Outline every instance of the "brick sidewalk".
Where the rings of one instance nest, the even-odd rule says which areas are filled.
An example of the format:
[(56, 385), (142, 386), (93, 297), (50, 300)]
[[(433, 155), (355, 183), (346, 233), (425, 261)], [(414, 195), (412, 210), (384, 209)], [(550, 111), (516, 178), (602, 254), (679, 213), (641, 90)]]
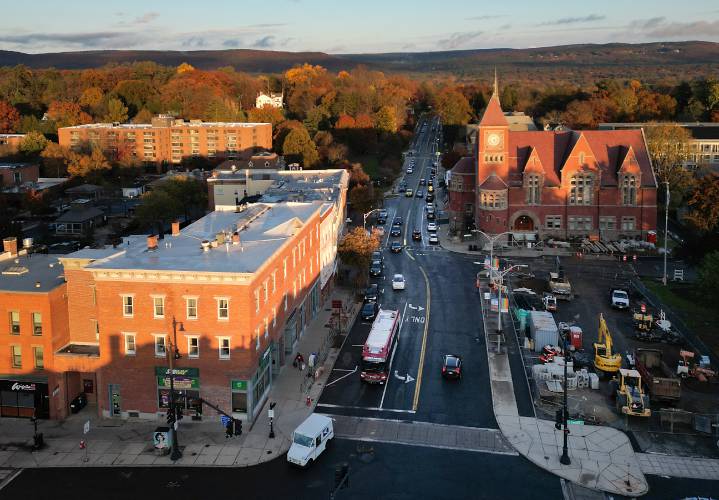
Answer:
[(686, 457), (648, 453), (636, 453), (642, 470), (645, 474), (662, 475), (687, 478), (715, 480), (719, 480), (719, 460), (694, 457)]
[[(157, 426), (165, 425), (164, 421), (137, 421), (105, 419), (92, 415), (89, 408), (63, 421), (39, 421), (38, 431), (43, 433), (46, 445), (41, 451), (31, 452), (33, 427), (29, 420), (5, 418), (0, 422), (0, 468), (92, 466), (173, 466), (169, 456), (156, 456), (151, 441), (152, 433)], [(251, 466), (277, 458), (289, 449), (292, 430), (312, 412), (339, 353), (339, 349), (331, 348), (316, 380), (310, 385), (305, 382), (306, 374), (288, 364), (274, 380), (267, 401), (276, 402), (274, 424), (275, 438), (269, 438), (269, 418), (264, 407), (254, 424), (244, 423), (242, 436), (227, 439), (218, 417), (200, 422), (183, 419), (178, 430), (178, 440), (184, 456), (174, 464), (182, 466)], [(350, 328), (359, 309), (352, 291), (337, 288), (327, 303), (327, 308), (321, 310), (298, 343), (298, 351), (304, 353), (319, 352), (329, 333), (327, 326), (331, 315), (329, 307), (333, 298), (353, 305), (348, 322)], [(90, 419), (90, 433), (83, 436), (83, 423)], [(83, 438), (87, 443), (86, 450), (80, 450), (79, 443)], [(310, 405), (305, 404), (308, 396), (312, 399)]]

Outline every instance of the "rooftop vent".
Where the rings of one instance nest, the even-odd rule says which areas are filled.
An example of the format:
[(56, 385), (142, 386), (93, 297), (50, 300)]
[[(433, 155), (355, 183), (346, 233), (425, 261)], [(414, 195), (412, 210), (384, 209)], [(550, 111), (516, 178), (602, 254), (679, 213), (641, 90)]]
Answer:
[(210, 242), (207, 240), (202, 240), (201, 244), (201, 248), (206, 252), (209, 251), (210, 247)]
[(13, 275), (17, 276), (25, 274), (29, 272), (29, 269), (23, 266), (12, 266), (2, 271), (2, 275)]

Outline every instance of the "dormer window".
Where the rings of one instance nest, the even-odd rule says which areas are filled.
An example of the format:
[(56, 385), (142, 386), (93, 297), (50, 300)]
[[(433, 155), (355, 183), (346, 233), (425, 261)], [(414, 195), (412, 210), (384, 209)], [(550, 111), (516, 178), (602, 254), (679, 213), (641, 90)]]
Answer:
[(626, 206), (632, 206), (636, 205), (637, 201), (637, 178), (633, 175), (624, 175), (623, 177), (621, 189), (622, 195), (622, 204)]
[(541, 179), (539, 174), (528, 174), (525, 179), (525, 183), (526, 195), (527, 204), (533, 205), (537, 205), (541, 204)]
[(590, 173), (578, 173), (571, 177), (570, 182), (569, 205), (589, 205), (592, 203), (593, 195), (593, 175)]

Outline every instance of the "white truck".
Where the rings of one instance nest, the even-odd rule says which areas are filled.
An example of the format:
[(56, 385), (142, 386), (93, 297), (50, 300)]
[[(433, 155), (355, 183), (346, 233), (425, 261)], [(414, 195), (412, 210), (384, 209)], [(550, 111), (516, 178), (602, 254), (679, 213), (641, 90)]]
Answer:
[(287, 453), (287, 461), (293, 464), (304, 468), (313, 463), (326, 448), (330, 440), (334, 437), (333, 424), (332, 419), (323, 415), (313, 413), (295, 429), (292, 435), (292, 443), (290, 448)]
[(610, 288), (610, 299), (612, 307), (618, 309), (629, 309), (629, 296), (627, 291), (623, 289), (619, 288)]

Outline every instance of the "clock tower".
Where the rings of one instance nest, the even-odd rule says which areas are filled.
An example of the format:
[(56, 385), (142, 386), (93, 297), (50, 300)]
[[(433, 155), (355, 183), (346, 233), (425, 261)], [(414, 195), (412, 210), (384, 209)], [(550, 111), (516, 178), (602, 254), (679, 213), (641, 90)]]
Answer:
[(494, 174), (507, 183), (508, 169), (508, 154), (509, 126), (500, 105), (496, 72), (495, 74), (493, 94), (481, 119), (478, 132), (477, 177), (477, 185), (481, 185), (490, 175)]

